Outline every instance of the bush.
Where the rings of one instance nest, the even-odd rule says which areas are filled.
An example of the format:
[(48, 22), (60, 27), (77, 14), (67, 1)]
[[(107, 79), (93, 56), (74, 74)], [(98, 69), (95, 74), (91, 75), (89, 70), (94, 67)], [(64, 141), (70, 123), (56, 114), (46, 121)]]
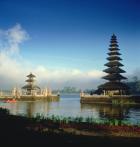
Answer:
[(9, 114), (9, 110), (4, 108), (0, 108), (0, 116), (10, 115)]

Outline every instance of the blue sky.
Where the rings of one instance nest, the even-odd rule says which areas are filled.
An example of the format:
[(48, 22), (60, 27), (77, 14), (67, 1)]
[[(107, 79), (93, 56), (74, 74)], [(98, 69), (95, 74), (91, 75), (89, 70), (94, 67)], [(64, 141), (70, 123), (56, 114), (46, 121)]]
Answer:
[[(43, 67), (43, 69), (58, 73), (56, 77), (61, 79), (59, 75), (62, 73), (69, 74), (73, 71), (79, 71), (81, 77), (80, 82), (83, 78), (83, 73), (85, 74), (93, 72), (101, 71), (105, 68), (103, 64), (107, 62), (106, 60), (110, 38), (113, 32), (117, 35), (122, 55), (124, 65), (126, 66), (124, 68), (127, 72), (128, 76), (136, 72), (139, 72), (140, 67), (138, 63), (140, 62), (139, 56), (140, 54), (140, 0), (0, 0), (0, 30), (7, 30), (19, 24), (21, 28), (21, 30), (26, 31), (29, 37), (22, 42), (19, 42), (19, 53), (18, 57), (14, 55), (15, 60), (22, 65), (22, 62), (26, 63), (28, 70), (31, 70), (39, 67)], [(95, 87), (99, 83), (91, 78), (99, 79), (99, 77), (94, 75), (90, 77), (86, 83), (90, 81), (95, 82), (95, 85), (90, 84), (84, 84), (88, 87)], [(64, 78), (71, 81), (70, 74)], [(65, 86), (66, 81), (60, 86)], [(49, 83), (53, 82), (51, 79)]]

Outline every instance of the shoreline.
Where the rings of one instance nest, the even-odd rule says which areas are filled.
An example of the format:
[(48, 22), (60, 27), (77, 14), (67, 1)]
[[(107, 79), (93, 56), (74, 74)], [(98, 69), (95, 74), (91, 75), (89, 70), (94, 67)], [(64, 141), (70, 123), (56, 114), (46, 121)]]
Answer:
[(46, 132), (49, 130), (51, 130), (53, 132), (66, 133), (76, 135), (91, 136), (95, 136), (119, 137), (117, 136), (126, 137), (135, 137), (140, 138), (140, 124), (128, 124), (127, 122), (120, 120), (116, 120), (114, 119), (102, 121), (92, 120), (92, 118), (87, 118), (86, 117), (85, 122), (82, 117), (62, 117), (51, 115), (53, 116), (48, 117), (44, 117), (39, 115), (35, 117), (29, 117), (18, 115), (13, 115), (9, 113), (9, 110), (1, 108), (0, 109), (0, 116), (2, 116), (1, 120), (4, 117), (6, 117), (10, 119), (14, 119), (13, 118), (18, 121), (18, 119), (26, 119), (27, 123), (25, 127), (25, 128), (29, 130), (42, 132)]
[[(30, 144), (34, 145), (38, 144), (47, 145), (74, 145), (78, 146), (85, 145), (85, 146), (90, 145), (104, 145), (105, 142), (107, 146), (108, 145), (112, 146), (112, 144), (127, 145), (140, 143), (140, 126), (122, 126), (118, 130), (118, 126), (112, 125), (110, 125), (110, 129), (109, 130), (109, 126), (102, 125), (98, 124), (99, 125), (94, 125), (92, 129), (90, 122), (88, 123), (83, 124), (76, 122), (71, 123), (67, 123), (67, 119), (63, 119), (63, 121), (59, 122), (59, 118), (57, 121), (54, 116), (53, 119), (46, 118), (42, 117), (31, 117), (12, 115), (6, 110), (8, 109), (0, 109), (0, 138), (2, 138), (1, 144), (4, 145), (18, 145), (22, 143), (23, 144), (29, 145)], [(7, 139), (9, 140), (7, 143)], [(23, 140), (24, 137), (24, 142)]]

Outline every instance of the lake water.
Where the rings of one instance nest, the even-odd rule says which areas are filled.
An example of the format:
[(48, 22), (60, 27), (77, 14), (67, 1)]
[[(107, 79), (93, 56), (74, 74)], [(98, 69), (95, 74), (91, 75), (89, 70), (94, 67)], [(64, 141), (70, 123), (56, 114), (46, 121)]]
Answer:
[(92, 117), (97, 119), (112, 118), (124, 120), (126, 120), (130, 122), (136, 124), (134, 123), (140, 122), (140, 106), (118, 106), (98, 104), (81, 104), (79, 94), (64, 94), (62, 95), (61, 96), (60, 101), (55, 102), (49, 102), (40, 100), (36, 101), (19, 101), (15, 103), (5, 103), (1, 101), (0, 103), (0, 107), (9, 109), (11, 113), (17, 115), (17, 114), (24, 115), (28, 116), (29, 117), (37, 115), (35, 114), (40, 114), (45, 116), (55, 114), (53, 115), (67, 116), (71, 116), (75, 117), (77, 116), (88, 117)]

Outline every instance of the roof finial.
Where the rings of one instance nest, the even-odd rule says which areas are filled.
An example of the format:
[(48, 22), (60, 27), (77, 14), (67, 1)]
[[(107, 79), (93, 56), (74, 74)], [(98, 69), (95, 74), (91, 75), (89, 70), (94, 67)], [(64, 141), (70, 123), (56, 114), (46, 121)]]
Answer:
[(112, 36), (116, 37), (115, 33), (113, 32)]

